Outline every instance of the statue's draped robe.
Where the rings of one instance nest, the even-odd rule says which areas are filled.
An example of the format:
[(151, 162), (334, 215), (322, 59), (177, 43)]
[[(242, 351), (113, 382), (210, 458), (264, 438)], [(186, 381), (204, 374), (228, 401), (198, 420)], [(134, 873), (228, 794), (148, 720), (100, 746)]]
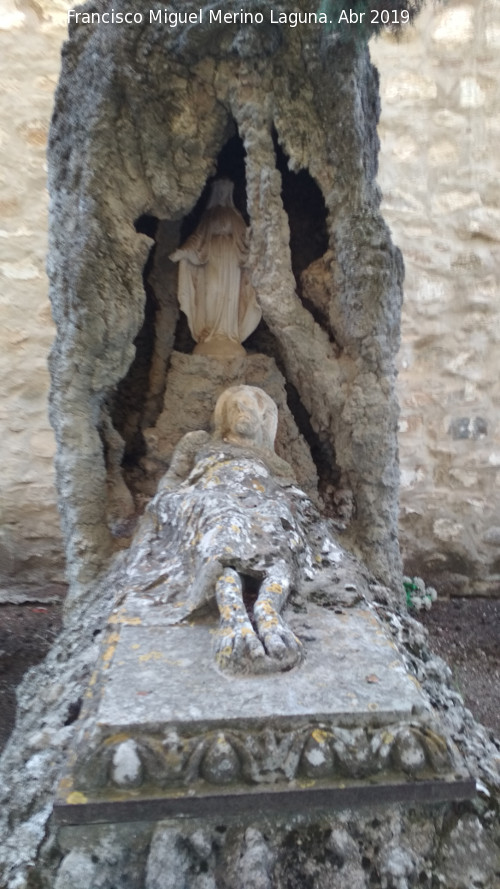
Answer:
[(206, 342), (217, 336), (238, 343), (243, 342), (258, 325), (261, 315), (245, 264), (248, 257), (247, 230), (243, 217), (233, 206), (213, 206), (206, 210), (196, 230), (171, 258), (179, 263), (178, 297), (181, 308), (187, 316), (191, 333), (197, 343)]
[(170, 616), (172, 624), (178, 622), (214, 597), (215, 583), (224, 566), (230, 566), (240, 573), (262, 578), (275, 563), (285, 563), (293, 585), (303, 571), (312, 568), (314, 554), (306, 538), (304, 523), (314, 517), (313, 524), (322, 522), (305, 494), (293, 485), (278, 482), (264, 461), (233, 444), (212, 442), (202, 449), (188, 478), (174, 490), (160, 489), (148, 508), (127, 557), (121, 588), (125, 592), (138, 594), (164, 606), (162, 613)]

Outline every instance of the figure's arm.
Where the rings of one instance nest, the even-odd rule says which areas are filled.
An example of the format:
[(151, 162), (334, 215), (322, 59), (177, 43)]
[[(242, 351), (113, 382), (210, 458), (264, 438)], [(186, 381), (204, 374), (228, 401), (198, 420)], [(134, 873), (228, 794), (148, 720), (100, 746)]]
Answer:
[(280, 457), (273, 451), (264, 448), (266, 463), (276, 481), (283, 487), (293, 486), (297, 485), (297, 479), (294, 471), (289, 463)]
[(192, 470), (195, 464), (196, 456), (201, 447), (208, 441), (210, 437), (208, 433), (202, 430), (188, 433), (180, 440), (174, 450), (169, 468), (160, 481), (158, 487), (158, 492), (175, 489), (186, 479)]
[(206, 264), (208, 260), (208, 243), (206, 227), (203, 220), (197, 229), (189, 236), (187, 240), (170, 255), (169, 259), (174, 262), (178, 262), (181, 260), (185, 260), (193, 265), (198, 266)]

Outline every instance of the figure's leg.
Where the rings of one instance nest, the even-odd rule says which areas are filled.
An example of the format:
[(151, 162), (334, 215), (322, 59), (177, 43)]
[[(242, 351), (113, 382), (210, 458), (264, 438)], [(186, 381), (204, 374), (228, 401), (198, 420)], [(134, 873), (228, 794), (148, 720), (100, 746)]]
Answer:
[(220, 619), (216, 642), (216, 660), (220, 667), (244, 671), (245, 669), (258, 670), (259, 661), (265, 661), (265, 654), (264, 649), (252, 626), (243, 601), (242, 592), (242, 581), (236, 570), (228, 567), (223, 570), (216, 583), (216, 599), (220, 614)]
[(291, 588), (291, 576), (289, 566), (283, 561), (278, 561), (269, 569), (261, 586), (257, 600), (254, 606), (254, 613), (258, 634), (264, 645), (266, 652), (272, 659), (279, 661), (281, 670), (291, 667), (301, 659), (303, 653), (302, 644), (292, 631), (286, 624), (281, 616), (281, 612), (284, 608)]

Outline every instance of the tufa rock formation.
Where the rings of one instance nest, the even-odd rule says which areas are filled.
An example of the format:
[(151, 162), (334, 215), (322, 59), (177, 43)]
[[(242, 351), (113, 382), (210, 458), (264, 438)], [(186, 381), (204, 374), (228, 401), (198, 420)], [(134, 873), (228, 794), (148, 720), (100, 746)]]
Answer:
[[(260, 6), (267, 18), (262, 25), (216, 22), (206, 27), (80, 25), (73, 29), (65, 49), (51, 138), (52, 237), (49, 264), (57, 337), (52, 356), (52, 418), (58, 441), (57, 473), (72, 591), (66, 626), (43, 665), (20, 688), (18, 724), (3, 757), (0, 790), (0, 884), (10, 889), (131, 886), (238, 889), (336, 886), (363, 889), (426, 887), (495, 889), (499, 874), (498, 746), (462, 706), (445, 665), (429, 653), (421, 626), (387, 606), (391, 593), (372, 583), (372, 606), (383, 619), (395, 645), (478, 782), (479, 798), (466, 802), (410, 807), (391, 805), (308, 816), (299, 811), (277, 820), (179, 823), (98, 825), (76, 835), (72, 827), (58, 831), (51, 817), (54, 795), (111, 608), (115, 589), (94, 581), (109, 568), (120, 523), (125, 527), (155, 483), (147, 443), (167, 402), (182, 405), (178, 387), (169, 401), (168, 374), (173, 371), (178, 385), (192, 344), (176, 303), (176, 268), (167, 258), (195, 229), (203, 210), (207, 181), (215, 174), (233, 179), (240, 211), (251, 227), (249, 268), (264, 320), (246, 344), (256, 386), (268, 378), (288, 399), (280, 457), (304, 464), (303, 473), (312, 483), (314, 475), (302, 454), (307, 442), (325, 508), (333, 513), (342, 497), (353, 502), (343, 541), (365, 558), (375, 575), (398, 587), (396, 418), (393, 358), (398, 345), (402, 263), (379, 214), (376, 181), (378, 88), (365, 45), (341, 44), (323, 26), (270, 25), (268, 5)], [(136, 12), (137, 7), (117, 2), (115, 11)], [(206, 358), (196, 356), (201, 378)], [(182, 12), (200, 9), (183, 1)], [(248, 382), (241, 366), (237, 383)]]
[[(146, 453), (143, 429), (154, 426), (162, 407), (171, 353), (191, 350), (185, 322), (178, 317), (176, 266), (167, 258), (196, 227), (206, 200), (207, 183), (214, 174), (234, 180), (236, 203), (251, 227), (249, 271), (264, 319), (246, 344), (247, 351), (274, 358), (286, 382), (288, 405), (315, 461), (324, 507), (334, 516), (342, 498), (352, 502), (343, 542), (364, 560), (379, 579), (397, 589), (401, 571), (397, 537), (397, 405), (394, 393), (394, 356), (398, 347), (403, 265), (378, 210), (380, 195), (375, 182), (377, 159), (378, 80), (364, 45), (340, 44), (323, 25), (271, 25), (269, 8), (263, 5), (262, 24), (210, 21), (175, 28), (149, 21), (149, 10), (144, 10), (142, 25), (74, 25), (65, 48), (50, 140), (51, 236), (49, 271), (57, 336), (52, 353), (51, 419), (57, 436), (57, 478), (72, 595), (82, 594), (108, 565), (116, 544), (112, 531), (137, 511), (148, 488), (147, 470), (139, 463)], [(188, 2), (182, 11), (199, 10)], [(124, 2), (122, 12), (137, 10)], [(151, 255), (151, 236), (157, 240)]]

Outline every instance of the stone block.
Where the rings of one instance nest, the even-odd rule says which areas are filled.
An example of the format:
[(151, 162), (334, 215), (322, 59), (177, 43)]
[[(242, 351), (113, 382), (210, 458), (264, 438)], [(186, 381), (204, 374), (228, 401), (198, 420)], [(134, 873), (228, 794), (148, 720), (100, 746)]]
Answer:
[(454, 440), (461, 440), (465, 439), (478, 440), (484, 438), (488, 433), (488, 422), (482, 417), (460, 417), (452, 420), (449, 427), (449, 433)]
[(485, 31), (485, 36), (487, 45), (495, 49), (500, 48), (500, 25), (491, 23), (486, 26)]
[(476, 236), (496, 242), (500, 241), (500, 210), (492, 207), (480, 207), (478, 206), (464, 213), (462, 218), (459, 221), (459, 232), (469, 236)]
[(459, 91), (460, 96), (459, 101), (462, 108), (476, 109), (482, 107), (486, 101), (486, 95), (484, 90), (476, 78), (472, 77), (465, 77), (460, 80)]
[(452, 164), (456, 164), (458, 160), (458, 153), (457, 146), (449, 141), (445, 140), (442, 140), (430, 146), (428, 156), (429, 164), (434, 167), (445, 166)]
[(479, 206), (481, 202), (479, 194), (475, 191), (464, 191), (457, 189), (435, 196), (432, 200), (431, 204), (433, 213), (439, 216), (443, 214), (451, 213), (469, 207)]
[(500, 546), (500, 527), (496, 526), (493, 526), (484, 534), (483, 539), (484, 542), (491, 546)]
[(474, 8), (470, 5), (463, 5), (443, 11), (445, 12), (437, 15), (433, 24), (432, 35), (432, 39), (443, 47), (452, 46), (460, 46), (469, 42), (473, 39), (474, 33)]
[(397, 103), (424, 102), (437, 98), (437, 85), (434, 79), (408, 71), (401, 70), (397, 79), (388, 83), (383, 92), (384, 100), (390, 103)]
[(433, 532), (436, 538), (443, 542), (455, 541), (460, 539), (464, 531), (463, 525), (446, 518), (440, 518), (435, 521), (433, 525)]
[[(172, 627), (162, 611), (129, 593), (125, 603), (112, 614), (98, 669), (87, 691), (69, 772), (62, 780), (56, 811), (60, 820), (69, 823), (130, 819), (140, 810), (140, 818), (155, 820), (155, 812), (189, 812), (195, 799), (222, 814), (230, 799), (238, 812), (259, 804), (256, 795), (272, 793), (273, 807), (299, 805), (302, 790), (341, 794), (345, 781), (358, 781), (355, 798), (364, 799), (367, 792), (383, 800), (385, 792), (396, 793), (398, 799), (413, 798), (412, 781), (446, 780), (440, 791), (453, 794), (453, 776), (465, 777), (457, 755), (442, 736), (416, 680), (407, 671), (397, 649), (372, 608), (363, 605), (322, 608), (311, 602), (297, 613), (289, 611), (286, 618), (307, 651), (301, 665), (287, 672), (261, 675), (229, 675), (219, 670), (213, 655), (214, 616), (206, 614)], [(363, 790), (363, 782), (375, 782), (380, 789)], [(304, 799), (305, 804), (314, 805), (314, 795)]]

